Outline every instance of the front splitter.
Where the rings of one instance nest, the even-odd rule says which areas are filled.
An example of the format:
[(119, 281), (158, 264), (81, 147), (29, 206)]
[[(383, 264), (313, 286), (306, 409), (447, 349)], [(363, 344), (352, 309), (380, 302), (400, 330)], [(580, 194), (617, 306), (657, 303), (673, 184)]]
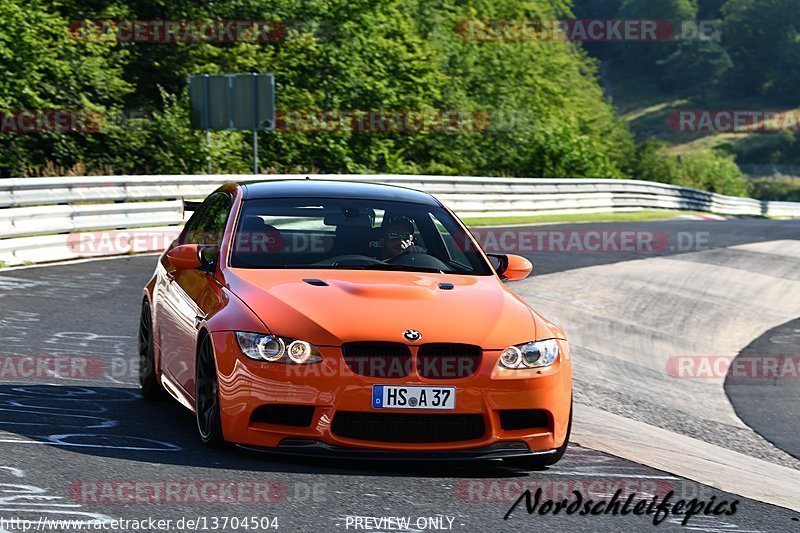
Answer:
[(506, 442), (479, 448), (441, 451), (394, 451), (334, 446), (320, 441), (295, 439), (288, 439), (281, 442), (279, 446), (274, 448), (252, 446), (248, 445), (238, 445), (239, 448), (257, 452), (310, 457), (329, 457), (365, 460), (420, 461), (454, 461), (500, 459), (514, 457), (555, 454), (557, 450), (549, 450), (538, 452), (532, 452), (524, 442)]

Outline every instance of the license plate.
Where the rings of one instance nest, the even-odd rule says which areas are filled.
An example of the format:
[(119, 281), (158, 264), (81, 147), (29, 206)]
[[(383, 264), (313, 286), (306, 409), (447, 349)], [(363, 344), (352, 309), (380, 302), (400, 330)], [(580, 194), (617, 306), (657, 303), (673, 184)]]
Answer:
[(376, 409), (426, 409), (449, 410), (455, 409), (455, 403), (456, 391), (455, 387), (398, 386), (374, 385), (372, 406)]

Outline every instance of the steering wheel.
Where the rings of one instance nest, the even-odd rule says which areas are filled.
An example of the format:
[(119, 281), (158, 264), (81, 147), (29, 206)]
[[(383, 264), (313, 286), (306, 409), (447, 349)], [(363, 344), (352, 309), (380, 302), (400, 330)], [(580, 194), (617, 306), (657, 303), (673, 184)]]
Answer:
[(451, 272), (453, 269), (437, 258), (427, 253), (405, 253), (397, 256), (386, 261), (387, 264), (411, 267), (419, 267), (440, 270), (446, 272)]

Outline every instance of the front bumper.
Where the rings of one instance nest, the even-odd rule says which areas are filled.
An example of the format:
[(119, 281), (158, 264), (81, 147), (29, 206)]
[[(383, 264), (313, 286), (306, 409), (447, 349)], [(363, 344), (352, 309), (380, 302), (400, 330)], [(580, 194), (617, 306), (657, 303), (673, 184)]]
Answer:
[[(242, 355), (233, 332), (217, 332), (212, 334), (218, 369), (223, 432), (226, 440), (246, 447), (265, 448), (280, 452), (305, 455), (374, 457), (391, 459), (409, 457), (422, 459), (450, 456), (457, 458), (487, 458), (549, 452), (563, 445), (569, 420), (571, 397), (571, 360), (567, 343), (561, 343), (561, 358), (549, 369), (512, 371), (497, 367), (500, 351), (484, 351), (480, 366), (472, 376), (458, 379), (424, 379), (415, 373), (400, 379), (370, 377), (354, 374), (344, 362), (339, 347), (319, 347), (324, 362), (313, 365), (293, 365), (264, 363), (250, 360)], [(447, 415), (478, 415), (482, 417), (485, 430), (480, 437), (448, 442), (387, 442), (347, 438), (333, 433), (332, 422), (338, 412)], [(372, 388), (374, 384), (389, 385), (456, 386), (456, 409), (452, 411), (412, 410), (376, 410), (372, 408)], [(301, 427), (262, 423), (251, 418), (258, 407), (277, 404), (314, 407), (309, 425)], [(534, 428), (504, 429), (500, 413), (515, 410), (537, 410), (546, 414), (547, 423)], [(417, 354), (412, 347), (412, 360)]]

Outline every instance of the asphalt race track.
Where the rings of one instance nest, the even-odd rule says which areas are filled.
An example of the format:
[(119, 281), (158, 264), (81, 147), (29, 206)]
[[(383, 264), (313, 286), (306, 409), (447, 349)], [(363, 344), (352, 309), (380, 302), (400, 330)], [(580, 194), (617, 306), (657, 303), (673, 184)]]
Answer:
[[(193, 416), (174, 402), (152, 404), (139, 399), (136, 389), (136, 334), (141, 288), (153, 271), (155, 256), (140, 256), (0, 272), (0, 334), (3, 356), (84, 356), (90, 359), (86, 380), (12, 379), (4, 372), (0, 389), (0, 518), (55, 519), (171, 519), (173, 532), (179, 519), (202, 520), (209, 528), (214, 517), (277, 518), (279, 531), (349, 531), (367, 518), (410, 517), (410, 527), (402, 530), (395, 521), (374, 526), (373, 531), (429, 531), (438, 525), (453, 531), (631, 531), (653, 527), (652, 516), (527, 515), (523, 504), (505, 521), (504, 516), (522, 490), (542, 488), (546, 498), (582, 489), (607, 500), (619, 486), (631, 488), (644, 499), (674, 490), (676, 498), (739, 502), (735, 515), (693, 517), (684, 528), (679, 517), (670, 517), (657, 529), (719, 532), (800, 531), (800, 513), (745, 498), (590, 449), (572, 446), (562, 462), (547, 471), (528, 473), (493, 462), (440, 464), (386, 463), (297, 459), (237, 450), (211, 451), (199, 445)], [(625, 278), (669, 275), (691, 280), (694, 271), (706, 286), (707, 269), (723, 263), (725, 271), (772, 268), (771, 275), (795, 284), (800, 277), (800, 263), (759, 247), (800, 239), (800, 222), (737, 220), (721, 222), (689, 221), (549, 226), (546, 231), (616, 231), (628, 229), (654, 231), (668, 236), (668, 244), (643, 252), (562, 252), (550, 250), (529, 253), (536, 261), (536, 276), (512, 287), (537, 307), (574, 320), (587, 320), (586, 308), (620, 314), (608, 294), (641, 306), (645, 289), (619, 294), (619, 275)], [(739, 391), (726, 387), (734, 402), (718, 414), (716, 408), (725, 399), (722, 380), (712, 387), (675, 383), (712, 401), (692, 418), (673, 416), (677, 400), (666, 394), (639, 400), (647, 391), (634, 388), (614, 390), (612, 372), (616, 364), (635, 380), (648, 375), (647, 387), (666, 386), (641, 359), (607, 359), (608, 345), (592, 345), (592, 335), (610, 323), (608, 317), (584, 324), (552, 316), (576, 337), (576, 400), (723, 447), (733, 437), (737, 448), (759, 450), (760, 458), (795, 469), (797, 433), (786, 432), (785, 421), (797, 409), (797, 383)], [(698, 347), (687, 345), (664, 349), (679, 336), (663, 336), (649, 325), (628, 323), (627, 330), (638, 339), (630, 351), (665, 350), (672, 354)], [(731, 306), (720, 299), (705, 309), (706, 329)], [(763, 323), (788, 324), (793, 302), (781, 307)], [(664, 306), (654, 321), (669, 315), (685, 321), (664, 295), (653, 298)], [(598, 272), (604, 281), (595, 287), (585, 285), (587, 272)], [(764, 417), (758, 411), (770, 406), (784, 416)], [(575, 282), (560, 301), (548, 288), (563, 290)], [(743, 347), (773, 327), (766, 327), (743, 341)], [(633, 309), (643, 322), (649, 320), (646, 307)], [(695, 336), (702, 328), (686, 327), (682, 335)], [(655, 339), (650, 345), (640, 340), (644, 331)], [(136, 504), (130, 503), (138, 487), (142, 491)], [(15, 530), (0, 521), (0, 532)], [(733, 408), (745, 421), (732, 420)], [(597, 381), (587, 370), (597, 368)]]
[[(579, 253), (541, 254), (536, 258), (546, 272), (558, 269), (554, 261), (568, 262), (576, 255), (581, 269), (568, 268), (515, 286), (515, 290), (556, 323), (564, 325), (576, 353), (576, 397), (586, 404), (735, 451), (797, 469), (800, 462), (753, 431), (736, 414), (724, 390), (725, 372), (699, 374), (738, 354), (763, 333), (800, 316), (800, 244), (797, 223), (748, 220), (707, 223), (683, 222), (635, 226), (636, 231), (669, 234), (650, 253), (628, 254), (612, 251), (604, 255)], [(749, 396), (748, 405), (760, 404), (764, 410), (789, 402), (789, 392), (796, 389), (797, 379), (782, 379), (782, 385)], [(790, 427), (773, 418), (776, 430), (791, 435)], [(755, 392), (755, 378), (737, 381)], [(694, 246), (675, 246), (678, 241), (694, 241)], [(613, 231), (620, 227), (602, 228), (592, 225), (592, 230)], [(790, 352), (797, 347), (790, 341), (782, 347)], [(763, 401), (777, 395), (788, 400)]]
[[(776, 446), (800, 459), (800, 419), (797, 414), (800, 403), (800, 379), (771, 379), (745, 380), (730, 372), (726, 379), (725, 389), (739, 417), (752, 428)], [(758, 358), (766, 356), (778, 356), (797, 357), (800, 344), (800, 320), (794, 320), (769, 331), (754, 341), (740, 353), (739, 358)], [(769, 397), (769, 403), (762, 400)]]

